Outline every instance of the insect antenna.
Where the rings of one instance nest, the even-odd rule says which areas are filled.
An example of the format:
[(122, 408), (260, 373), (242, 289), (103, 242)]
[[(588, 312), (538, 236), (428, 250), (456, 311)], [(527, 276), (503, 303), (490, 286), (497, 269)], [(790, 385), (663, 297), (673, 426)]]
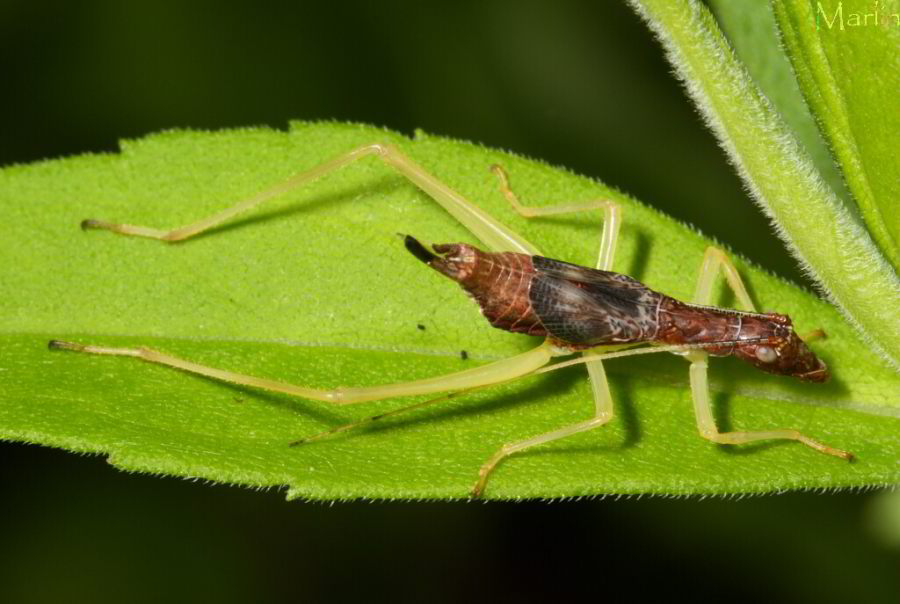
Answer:
[(828, 338), (827, 334), (822, 328), (818, 328), (804, 334), (799, 335), (800, 339), (808, 343), (817, 340), (824, 339)]
[(535, 369), (534, 374), (540, 374), (575, 365), (588, 363), (594, 360), (603, 360), (615, 358), (662, 352), (671, 352), (676, 353), (706, 348), (714, 348), (724, 346), (757, 342), (765, 342), (767, 338), (752, 338), (754, 339), (732, 340), (704, 343), (681, 344), (658, 346), (649, 346), (605, 353), (591, 354), (586, 353), (580, 357)]

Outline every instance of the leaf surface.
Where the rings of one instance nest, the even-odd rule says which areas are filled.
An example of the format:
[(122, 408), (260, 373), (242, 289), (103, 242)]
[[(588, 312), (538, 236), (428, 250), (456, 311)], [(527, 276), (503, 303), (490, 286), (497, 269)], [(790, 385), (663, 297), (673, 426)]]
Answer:
[[(323, 441), (288, 449), (288, 441), (412, 402), (396, 400), (341, 407), (239, 388), (133, 360), (46, 350), (49, 338), (120, 346), (147, 345), (209, 365), (315, 387), (374, 384), (437, 375), (520, 353), (539, 341), (492, 329), (456, 285), (426, 268), (404, 250), (398, 231), (432, 242), (476, 241), (425, 195), (374, 157), (358, 162), (196, 239), (175, 245), (78, 229), (80, 220), (90, 217), (168, 228), (196, 220), (309, 167), (368, 142), (390, 140), (443, 181), (540, 247), (546, 255), (591, 266), (595, 259), (602, 219), (593, 213), (527, 222), (509, 208), (487, 166), (501, 162), (525, 203), (536, 205), (603, 197), (619, 200), (626, 212), (615, 267), (670, 295), (689, 299), (708, 238), (597, 182), (536, 162), (461, 142), (421, 135), (412, 140), (376, 128), (342, 124), (294, 124), (288, 133), (256, 128), (213, 133), (171, 131), (123, 144), (121, 154), (84, 156), (4, 169), (0, 174), (0, 197), (5, 217), (0, 248), (5, 267), (0, 275), (0, 436), (105, 455), (119, 468), (264, 487), (286, 487), (291, 498), (464, 498), (472, 488), (479, 466), (501, 445), (587, 418), (593, 409), (584, 368), (575, 367), (498, 386)], [(834, 380), (822, 386), (759, 373), (733, 359), (712, 359), (711, 380), (719, 425), (734, 428), (795, 428), (859, 456), (852, 465), (789, 442), (734, 448), (714, 446), (698, 436), (692, 414), (685, 361), (667, 354), (607, 362), (617, 415), (611, 425), (515, 456), (497, 468), (486, 495), (510, 498), (626, 493), (733, 493), (897, 483), (900, 378), (874, 355), (835, 309), (811, 294), (735, 258), (737, 263), (759, 307), (791, 314), (800, 332), (822, 326), (832, 337), (814, 346), (834, 371)]]

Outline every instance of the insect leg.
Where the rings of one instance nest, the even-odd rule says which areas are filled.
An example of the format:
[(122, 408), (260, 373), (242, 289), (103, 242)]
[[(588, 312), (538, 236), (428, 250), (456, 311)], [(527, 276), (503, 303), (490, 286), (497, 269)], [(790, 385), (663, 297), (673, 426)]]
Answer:
[[(492, 165), (491, 170), (500, 179), (502, 192), (513, 207), (523, 217), (530, 218), (603, 209), (604, 214), (603, 229), (596, 267), (601, 270), (612, 270), (619, 231), (622, 219), (622, 211), (620, 205), (610, 200), (595, 200), (584, 202), (566, 203), (543, 207), (524, 206), (509, 185), (509, 177), (500, 165)], [(590, 378), (595, 406), (595, 418), (518, 443), (504, 445), (482, 468), (474, 492), (475, 497), (480, 495), (484, 488), (489, 474), (503, 458), (517, 451), (603, 425), (613, 417), (613, 404), (605, 371), (601, 360), (593, 360), (585, 364)]]
[(399, 397), (467, 389), (503, 382), (528, 374), (548, 363), (552, 356), (552, 347), (546, 342), (530, 351), (505, 359), (463, 371), (440, 376), (407, 382), (376, 386), (327, 389), (316, 389), (247, 375), (199, 364), (148, 348), (120, 348), (86, 345), (54, 340), (50, 342), (50, 349), (61, 349), (100, 355), (127, 356), (227, 382), (339, 405)]
[(727, 282), (734, 292), (739, 303), (743, 310), (755, 311), (754, 305), (735, 266), (727, 255), (720, 249), (710, 245), (706, 250), (693, 297), (693, 303), (701, 305), (707, 305), (711, 303), (713, 285), (720, 269), (724, 274)]
[(851, 453), (831, 447), (804, 435), (796, 430), (782, 429), (759, 431), (741, 431), (719, 432), (712, 414), (710, 403), (707, 376), (707, 367), (708, 355), (698, 351), (694, 351), (686, 355), (691, 362), (690, 375), (692, 394), (697, 425), (701, 436), (711, 441), (721, 444), (743, 444), (763, 440), (782, 439), (798, 441), (820, 452), (850, 460), (854, 457)]
[[(745, 287), (738, 271), (727, 255), (722, 250), (710, 245), (706, 250), (692, 301), (696, 304), (707, 305), (712, 302), (712, 289), (720, 268), (724, 274), (727, 282), (734, 292), (739, 303), (743, 310), (755, 312), (755, 307)], [(828, 337), (822, 329), (816, 329), (799, 336), (803, 341), (808, 342)]]
[(374, 155), (393, 168), (428, 194), (493, 251), (512, 251), (529, 254), (539, 254), (537, 248), (509, 229), (441, 182), (393, 146), (388, 144), (374, 143), (357, 148), (326, 162), (299, 173), (276, 185), (213, 215), (187, 225), (168, 230), (89, 219), (81, 222), (84, 229), (102, 229), (126, 235), (145, 237), (171, 242), (181, 241), (197, 235), (217, 226), (244, 212), (248, 211), (275, 197), (315, 180), (369, 155)]
[(497, 465), (505, 458), (514, 453), (522, 451), (528, 448), (547, 443), (602, 426), (611, 420), (614, 415), (614, 408), (602, 362), (594, 361), (587, 366), (597, 368), (591, 374), (595, 397), (595, 413), (593, 418), (521, 441), (504, 445), (480, 468), (479, 477), (473, 490), (473, 497), (480, 497), (483, 493), (490, 475)]
[[(820, 443), (794, 430), (743, 431), (719, 432), (711, 411), (708, 384), (708, 354), (700, 350), (696, 350), (685, 355), (691, 363), (690, 370), (690, 379), (696, 420), (699, 432), (704, 438), (720, 444), (742, 444), (762, 440), (781, 439), (796, 440), (821, 452), (848, 459), (853, 458), (850, 453)], [(726, 254), (717, 248), (710, 246), (705, 253), (693, 300), (697, 304), (707, 304), (711, 302), (712, 288), (719, 270), (722, 270), (729, 285), (735, 293), (739, 303), (745, 310), (754, 311), (754, 306), (737, 270)]]
[(518, 213), (524, 217), (530, 218), (595, 210), (604, 210), (604, 223), (598, 260), (596, 268), (603, 270), (612, 270), (614, 255), (622, 214), (621, 206), (610, 200), (595, 200), (584, 202), (566, 203), (543, 207), (524, 206), (519, 200), (517, 196), (510, 187), (508, 176), (503, 168), (498, 165), (494, 165), (490, 168), (500, 180), (503, 194)]
[[(298, 439), (290, 443), (289, 446), (295, 446), (323, 439), (336, 434), (352, 430), (371, 423), (420, 409), (463, 396), (476, 391), (497, 385), (504, 382), (496, 382), (443, 394), (438, 397), (395, 409), (338, 426), (322, 432)], [(512, 381), (526, 375), (513, 377), (506, 381)], [(535, 371), (527, 375), (535, 375)]]

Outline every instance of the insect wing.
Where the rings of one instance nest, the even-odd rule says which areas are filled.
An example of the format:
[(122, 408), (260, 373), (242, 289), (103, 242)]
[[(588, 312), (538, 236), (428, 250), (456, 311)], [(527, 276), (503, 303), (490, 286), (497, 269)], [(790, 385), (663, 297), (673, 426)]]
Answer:
[(657, 333), (657, 312), (661, 295), (629, 277), (611, 272), (598, 270), (536, 256), (533, 260), (536, 276), (530, 290), (531, 304), (547, 331), (559, 340), (580, 346), (646, 341)]
[(659, 294), (655, 292), (642, 283), (626, 275), (613, 272), (590, 268), (557, 260), (533, 255), (532, 259), (535, 270), (541, 274), (572, 282), (588, 290), (593, 291), (601, 295), (619, 298), (630, 304), (643, 304), (656, 307)]

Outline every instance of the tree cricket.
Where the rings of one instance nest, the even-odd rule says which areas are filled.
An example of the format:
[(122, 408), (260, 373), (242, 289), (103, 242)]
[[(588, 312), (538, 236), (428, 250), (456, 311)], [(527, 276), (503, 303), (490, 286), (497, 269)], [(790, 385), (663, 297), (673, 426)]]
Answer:
[[(605, 425), (613, 417), (614, 407), (602, 361), (623, 356), (664, 352), (679, 354), (690, 362), (689, 376), (697, 427), (701, 436), (715, 443), (733, 445), (773, 439), (795, 440), (823, 453), (850, 460), (853, 456), (791, 429), (719, 432), (712, 413), (707, 379), (708, 357), (733, 355), (764, 371), (812, 382), (825, 382), (829, 377), (828, 369), (805, 342), (825, 335), (819, 329), (802, 338), (794, 332), (790, 317), (779, 313), (757, 313), (737, 270), (721, 249), (708, 247), (690, 304), (654, 291), (631, 277), (611, 272), (622, 214), (620, 205), (605, 199), (541, 207), (523, 206), (511, 188), (505, 170), (492, 166), (503, 195), (521, 216), (528, 218), (598, 210), (604, 214), (599, 255), (594, 269), (544, 257), (536, 247), (449, 188), (391, 145), (376, 143), (360, 147), (314, 167), (205, 219), (171, 230), (93, 220), (83, 220), (81, 227), (171, 242), (187, 240), (277, 196), (369, 156), (375, 156), (424, 191), (483, 243), (488, 252), (463, 243), (424, 245), (408, 234), (403, 244), (416, 259), (462, 286), (494, 328), (545, 338), (541, 344), (527, 352), (464, 371), (414, 381), (369, 387), (320, 389), (264, 379), (202, 365), (148, 348), (116, 348), (53, 340), (49, 347), (101, 355), (128, 356), (231, 383), (339, 405), (435, 393), (452, 393), (289, 443), (295, 446), (365, 424), (373, 420), (432, 404), (470, 391), (575, 364), (585, 363), (592, 383), (594, 410), (591, 418), (517, 442), (504, 444), (480, 469), (471, 495), (481, 496), (495, 467), (509, 455)], [(710, 306), (714, 282), (721, 270), (743, 311)], [(550, 364), (555, 358), (578, 354), (582, 356)]]

